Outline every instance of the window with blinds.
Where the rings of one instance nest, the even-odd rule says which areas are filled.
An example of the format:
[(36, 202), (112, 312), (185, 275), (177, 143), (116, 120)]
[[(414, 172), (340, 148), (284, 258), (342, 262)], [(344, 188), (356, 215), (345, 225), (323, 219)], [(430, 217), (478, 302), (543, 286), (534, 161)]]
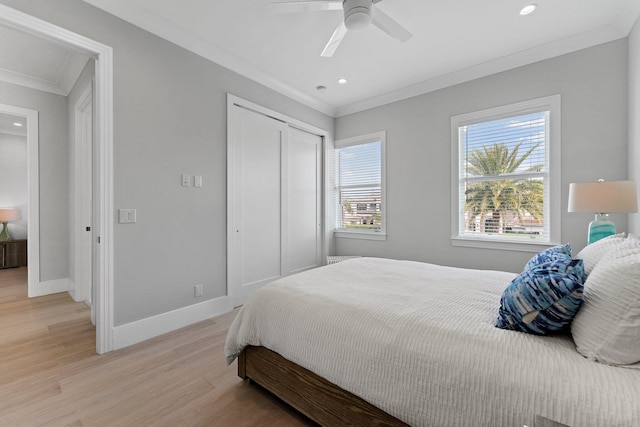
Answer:
[[(457, 228), (454, 232), (453, 238), (491, 240), (506, 242), (537, 243), (550, 243), (556, 236), (552, 236), (551, 211), (551, 162), (550, 147), (560, 142), (552, 139), (551, 122), (554, 111), (548, 98), (468, 115), (457, 116), (452, 119), (452, 131), (456, 133), (457, 157), (456, 171), (457, 192), (454, 196), (457, 200)], [(553, 164), (559, 164), (559, 158)], [(554, 151), (559, 157), (559, 150)]]
[(336, 141), (336, 225), (337, 231), (357, 234), (384, 233), (385, 226), (384, 167), (384, 148), (385, 132), (378, 133)]

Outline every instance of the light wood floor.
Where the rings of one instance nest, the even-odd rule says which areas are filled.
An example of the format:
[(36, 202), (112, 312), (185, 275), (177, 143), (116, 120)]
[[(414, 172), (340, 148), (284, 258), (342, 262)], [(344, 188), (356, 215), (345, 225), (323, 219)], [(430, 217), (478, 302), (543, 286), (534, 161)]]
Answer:
[(236, 312), (229, 313), (127, 348), (102, 355), (95, 354), (95, 330), (89, 321), (89, 311), (83, 303), (75, 303), (67, 293), (27, 299), (26, 268), (0, 270), (0, 426), (258, 426), (306, 426), (314, 424), (259, 387), (241, 381), (236, 374), (236, 363), (226, 367), (223, 352), (226, 332)]

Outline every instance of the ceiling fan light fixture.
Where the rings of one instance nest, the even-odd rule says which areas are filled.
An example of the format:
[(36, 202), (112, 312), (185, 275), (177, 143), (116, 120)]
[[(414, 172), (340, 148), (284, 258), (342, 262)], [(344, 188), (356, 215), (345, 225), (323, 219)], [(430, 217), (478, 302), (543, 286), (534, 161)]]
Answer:
[(372, 7), (372, 0), (345, 0), (343, 5), (344, 11), (344, 22), (345, 26), (348, 30), (355, 31), (362, 30), (370, 25), (372, 21), (371, 11)]

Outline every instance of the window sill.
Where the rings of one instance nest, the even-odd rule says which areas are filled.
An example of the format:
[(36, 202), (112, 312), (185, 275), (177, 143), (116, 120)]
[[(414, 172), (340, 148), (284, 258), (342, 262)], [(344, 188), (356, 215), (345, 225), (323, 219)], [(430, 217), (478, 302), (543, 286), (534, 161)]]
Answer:
[(530, 242), (508, 241), (500, 241), (489, 239), (450, 238), (453, 246), (490, 249), (529, 252), (536, 253), (548, 248), (558, 245), (558, 243), (544, 242)]
[(368, 240), (377, 240), (382, 241), (386, 240), (386, 233), (382, 232), (367, 231), (352, 231), (334, 230), (334, 237), (339, 238), (359, 239)]

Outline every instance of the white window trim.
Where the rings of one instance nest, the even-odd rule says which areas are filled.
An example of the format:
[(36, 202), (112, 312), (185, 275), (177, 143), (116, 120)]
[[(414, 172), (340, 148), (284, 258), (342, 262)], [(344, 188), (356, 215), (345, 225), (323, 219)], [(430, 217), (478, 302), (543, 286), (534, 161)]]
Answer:
[[(451, 242), (453, 246), (534, 252), (559, 244), (561, 235), (561, 96), (558, 94), (480, 111), (453, 116), (451, 120), (451, 181), (452, 207)], [(462, 237), (460, 232), (459, 209), (459, 144), (458, 127), (463, 126), (529, 112), (545, 110), (550, 111), (549, 118), (549, 146), (545, 151), (549, 167), (549, 202), (545, 209), (545, 214), (549, 219), (549, 242), (529, 242), (508, 240), (487, 236)]]
[[(381, 228), (377, 230), (372, 230), (358, 229), (350, 230), (343, 228), (336, 228), (333, 235), (337, 238), (347, 238), (369, 240), (386, 240), (387, 213), (386, 204), (386, 131), (379, 131), (372, 133), (359, 136), (335, 140), (334, 144), (337, 149), (379, 141), (381, 142), (381, 211), (382, 221)], [(337, 187), (333, 190), (337, 193)]]

